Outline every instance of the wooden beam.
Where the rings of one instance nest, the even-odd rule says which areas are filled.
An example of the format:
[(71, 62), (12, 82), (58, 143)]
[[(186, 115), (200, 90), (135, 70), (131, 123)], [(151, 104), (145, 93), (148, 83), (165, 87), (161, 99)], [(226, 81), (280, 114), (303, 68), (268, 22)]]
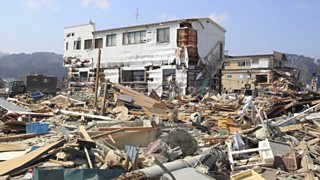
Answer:
[(101, 54), (101, 50), (99, 47), (98, 55), (98, 59), (96, 69), (96, 73), (95, 86), (95, 90), (94, 103), (94, 107), (97, 108), (97, 104), (98, 88), (99, 84), (100, 72), (100, 68)]

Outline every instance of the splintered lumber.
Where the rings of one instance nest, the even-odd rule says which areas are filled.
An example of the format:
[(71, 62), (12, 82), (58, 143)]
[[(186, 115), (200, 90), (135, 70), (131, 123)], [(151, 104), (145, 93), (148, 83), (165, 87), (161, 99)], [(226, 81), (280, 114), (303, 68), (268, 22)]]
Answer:
[(5, 161), (0, 163), (0, 176), (2, 175), (11, 174), (33, 164), (37, 159), (45, 154), (51, 150), (59, 147), (63, 145), (64, 141), (65, 140), (60, 140), (55, 142), (39, 148), (32, 151), (22, 156), (9, 160)]
[(113, 89), (115, 89), (118, 93), (126, 95), (131, 97), (133, 101), (133, 105), (134, 104), (141, 107), (152, 108), (167, 109), (167, 107), (165, 103), (159, 100), (156, 100), (152, 98), (139, 93), (140, 92), (135, 91), (131, 89), (116, 83), (113, 83)]
[[(93, 141), (87, 132), (84, 126), (80, 126), (79, 129), (79, 131), (85, 139), (86, 141), (90, 141), (93, 142)], [(93, 168), (91, 160), (89, 156), (88, 150), (85, 146), (84, 148), (85, 154), (90, 168)]]

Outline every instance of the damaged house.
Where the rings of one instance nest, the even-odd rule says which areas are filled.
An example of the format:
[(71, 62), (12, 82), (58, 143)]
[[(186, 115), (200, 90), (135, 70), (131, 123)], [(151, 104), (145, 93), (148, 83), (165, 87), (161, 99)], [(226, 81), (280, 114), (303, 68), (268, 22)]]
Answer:
[(101, 30), (96, 30), (94, 23), (64, 28), (64, 67), (69, 68), (69, 76), (73, 78), (76, 82), (90, 83), (94, 83), (99, 50), (101, 48), (101, 56), (100, 71), (101, 77), (112, 82), (120, 83), (133, 88), (149, 92), (153, 89), (160, 95), (169, 88), (169, 77), (174, 79), (174, 82), (179, 92), (185, 94), (191, 91), (193, 86), (210, 87), (219, 91), (220, 83), (219, 76), (216, 75), (224, 59), (225, 29), (209, 18), (191, 18), (193, 19), (176, 20), (109, 29)]
[[(222, 72), (222, 86), (224, 93), (244, 93), (245, 91), (249, 92), (256, 88), (256, 89), (267, 88), (273, 86), (286, 86), (290, 85), (290, 82), (283, 82), (283, 85), (280, 81), (285, 81), (284, 77), (293, 81), (298, 79), (299, 73), (298, 69), (290, 68), (285, 66), (285, 62), (287, 61), (285, 54), (278, 52), (274, 52), (271, 54), (254, 55), (234, 56), (227, 56), (225, 59)], [(291, 86), (295, 86), (292, 83)]]

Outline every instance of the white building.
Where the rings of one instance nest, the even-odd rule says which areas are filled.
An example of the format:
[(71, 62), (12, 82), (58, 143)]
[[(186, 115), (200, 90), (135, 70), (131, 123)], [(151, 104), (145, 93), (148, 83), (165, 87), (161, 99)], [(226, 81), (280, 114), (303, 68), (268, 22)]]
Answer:
[(80, 81), (92, 82), (94, 78), (94, 74), (98, 57), (98, 49), (101, 49), (101, 67), (105, 79), (109, 79), (110, 81), (147, 89), (150, 92), (153, 88), (160, 95), (167, 87), (167, 77), (171, 75), (175, 75), (176, 83), (181, 92), (186, 93), (187, 89), (195, 84), (196, 78), (200, 77), (199, 73), (203, 74), (207, 73), (211, 79), (218, 69), (224, 57), (223, 53), (225, 41), (225, 29), (209, 18), (195, 18), (191, 19), (177, 20), (162, 22), (110, 29), (102, 30), (96, 30), (94, 23), (64, 28), (64, 66), (70, 68), (69, 74)]

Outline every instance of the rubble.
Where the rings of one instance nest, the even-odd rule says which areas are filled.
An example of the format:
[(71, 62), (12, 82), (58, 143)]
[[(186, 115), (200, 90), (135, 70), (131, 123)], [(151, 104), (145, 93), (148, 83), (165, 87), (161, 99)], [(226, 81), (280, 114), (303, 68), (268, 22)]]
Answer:
[[(183, 178), (220, 179), (278, 179), (314, 179), (320, 177), (320, 136), (320, 94), (299, 91), (291, 86), (284, 87), (281, 83), (287, 84), (290, 78), (275, 83), (273, 88), (267, 89), (264, 93), (258, 92), (256, 96), (247, 96), (235, 94), (218, 94), (208, 91), (203, 96), (198, 93), (162, 100), (154, 90), (148, 96), (116, 83), (105, 82), (103, 91), (94, 104), (94, 96), (83, 93), (72, 95), (62, 92), (54, 97), (44, 97), (40, 99), (33, 99), (31, 105), (28, 95), (19, 95), (14, 98), (0, 99), (0, 175), (15, 179), (42, 179), (47, 176), (52, 176), (61, 179), (73, 175), (82, 180), (91, 175), (96, 179), (179, 179)], [(31, 133), (27, 127), (31, 124), (37, 125)]]

